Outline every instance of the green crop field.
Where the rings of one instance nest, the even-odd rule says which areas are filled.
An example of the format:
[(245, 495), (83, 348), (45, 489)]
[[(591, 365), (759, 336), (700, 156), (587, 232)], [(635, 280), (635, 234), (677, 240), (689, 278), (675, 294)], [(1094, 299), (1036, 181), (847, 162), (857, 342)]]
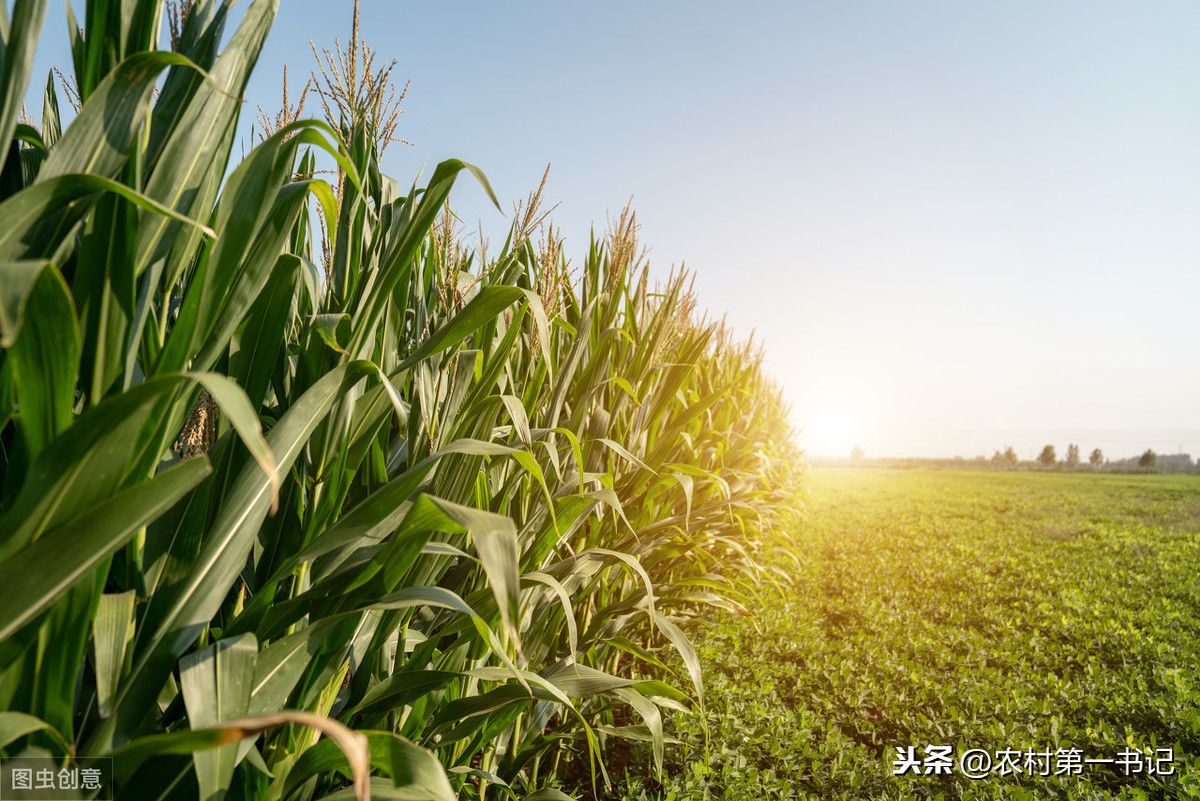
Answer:
[[(812, 474), (809, 518), (797, 534), (789, 578), (754, 607), (754, 619), (727, 615), (693, 624), (706, 670), (709, 746), (705, 753), (699, 723), (678, 717), (675, 736), (689, 743), (669, 750), (666, 786), (638, 778), (638, 753), (628, 754), (627, 798), (1168, 798), (1200, 795), (1200, 695), (1196, 686), (1200, 649), (1200, 483), (1192, 477), (826, 469)], [(971, 749), (986, 752), (993, 763), (985, 778), (966, 778), (959, 761)], [(952, 773), (926, 772), (926, 746), (952, 747)], [(899, 770), (897, 748), (913, 747), (919, 773)]]

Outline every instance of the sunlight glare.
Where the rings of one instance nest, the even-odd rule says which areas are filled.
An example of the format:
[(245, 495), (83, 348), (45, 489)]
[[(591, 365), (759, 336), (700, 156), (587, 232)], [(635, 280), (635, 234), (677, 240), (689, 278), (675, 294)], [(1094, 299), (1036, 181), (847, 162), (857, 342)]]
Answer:
[(812, 424), (803, 431), (800, 438), (802, 445), (813, 454), (828, 456), (848, 456), (856, 444), (859, 433), (854, 415), (845, 408), (827, 410), (815, 417)]

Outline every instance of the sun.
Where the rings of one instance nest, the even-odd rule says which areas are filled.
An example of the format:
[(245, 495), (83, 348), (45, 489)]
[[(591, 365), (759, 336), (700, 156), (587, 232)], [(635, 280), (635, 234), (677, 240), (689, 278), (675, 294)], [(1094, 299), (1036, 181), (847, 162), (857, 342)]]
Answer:
[(824, 439), (833, 440), (843, 440), (853, 437), (855, 426), (850, 416), (845, 413), (834, 413), (828, 415), (819, 421), (814, 433)]
[(850, 411), (843, 408), (824, 410), (803, 428), (801, 440), (804, 447), (815, 455), (828, 456), (848, 456), (853, 448), (857, 445), (860, 431), (856, 418)]

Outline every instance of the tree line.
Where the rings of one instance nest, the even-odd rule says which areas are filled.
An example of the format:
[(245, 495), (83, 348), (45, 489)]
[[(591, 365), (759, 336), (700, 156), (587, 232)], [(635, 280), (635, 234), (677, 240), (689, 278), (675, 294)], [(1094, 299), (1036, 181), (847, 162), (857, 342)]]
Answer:
[(922, 467), (942, 469), (964, 468), (1002, 470), (1034, 469), (1043, 470), (1067, 470), (1115, 472), (1160, 472), (1165, 473), (1200, 472), (1200, 464), (1187, 453), (1171, 454), (1159, 454), (1149, 447), (1140, 455), (1122, 459), (1108, 459), (1099, 446), (1091, 450), (1085, 463), (1079, 444), (1069, 443), (1064, 458), (1059, 459), (1057, 450), (1053, 444), (1046, 444), (1034, 460), (1021, 460), (1013, 446), (1007, 444), (1003, 450), (997, 449), (990, 458), (980, 455), (970, 459), (959, 456), (944, 458), (868, 457), (861, 446), (856, 445), (852, 448), (849, 459), (806, 456), (810, 464), (848, 464), (866, 466), (899, 467)]

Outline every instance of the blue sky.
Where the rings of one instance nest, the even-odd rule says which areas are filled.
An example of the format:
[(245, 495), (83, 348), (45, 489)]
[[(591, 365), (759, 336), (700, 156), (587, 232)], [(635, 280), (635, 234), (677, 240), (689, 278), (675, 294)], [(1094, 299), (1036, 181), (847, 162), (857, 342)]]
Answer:
[[(506, 207), (535, 187), (547, 162), (553, 163), (547, 190), (571, 252), (582, 258), (590, 231), (633, 196), (656, 273), (683, 262), (694, 272), (702, 306), (765, 341), (769, 369), (791, 399), (802, 442), (815, 452), (843, 456), (856, 441), (871, 455), (975, 455), (1013, 444), (1024, 454), (1048, 441), (1065, 451), (1068, 440), (1121, 457), (1149, 448), (1200, 454), (1200, 351), (1195, 347), (1200, 276), (1200, 4), (1180, 2), (937, 2), (639, 3), (422, 3), (362, 0), (362, 35), (411, 87), (398, 133), (416, 146), (392, 145), (384, 170), (407, 185), (423, 164), (458, 156), (483, 168)], [(295, 79), (313, 68), (309, 39), (322, 47), (349, 38), (351, 0), (285, 0), (248, 93), (248, 115), (277, 108), (283, 63)], [(459, 214), (499, 240), (508, 223), (465, 181), (451, 198)], [(34, 74), (68, 63), (63, 9), (53, 2)]]

